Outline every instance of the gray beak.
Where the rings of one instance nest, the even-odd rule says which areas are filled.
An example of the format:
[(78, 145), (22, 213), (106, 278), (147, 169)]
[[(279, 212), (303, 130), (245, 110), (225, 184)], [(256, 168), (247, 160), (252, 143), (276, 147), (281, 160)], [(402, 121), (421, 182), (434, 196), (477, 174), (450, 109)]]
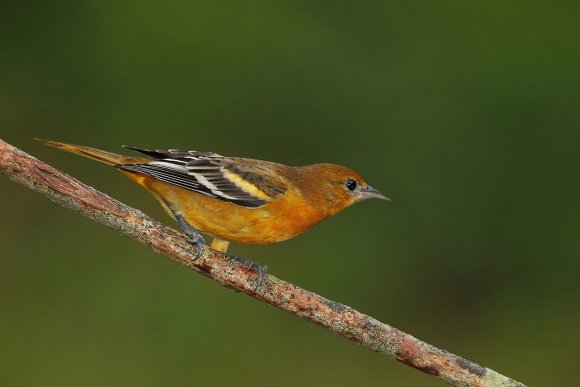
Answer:
[(371, 199), (371, 198), (391, 201), (391, 199), (390, 199), (379, 191), (375, 189), (368, 185), (360, 190), (360, 200)]

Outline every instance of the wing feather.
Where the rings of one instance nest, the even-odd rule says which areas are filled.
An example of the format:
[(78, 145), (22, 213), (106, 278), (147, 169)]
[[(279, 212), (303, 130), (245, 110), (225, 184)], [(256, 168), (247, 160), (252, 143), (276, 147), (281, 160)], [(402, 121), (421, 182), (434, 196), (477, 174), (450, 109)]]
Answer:
[(117, 167), (126, 170), (147, 175), (164, 182), (244, 207), (258, 207), (279, 196), (285, 192), (285, 186), (279, 182), (271, 182), (269, 178), (272, 172), (266, 168), (258, 166), (254, 160), (227, 158), (214, 153), (191, 151), (184, 151), (172, 149), (167, 151), (155, 150), (155, 151), (131, 147), (127, 147), (153, 158), (154, 159), (146, 163), (121, 165)]

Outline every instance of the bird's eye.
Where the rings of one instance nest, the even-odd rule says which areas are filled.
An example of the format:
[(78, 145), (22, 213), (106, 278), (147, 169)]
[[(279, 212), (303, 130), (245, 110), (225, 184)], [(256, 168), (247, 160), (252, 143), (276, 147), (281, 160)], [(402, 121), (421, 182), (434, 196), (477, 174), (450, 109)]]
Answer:
[(351, 179), (350, 179), (345, 182), (345, 184), (346, 188), (350, 191), (352, 191), (356, 190), (357, 186), (357, 182), (355, 180)]

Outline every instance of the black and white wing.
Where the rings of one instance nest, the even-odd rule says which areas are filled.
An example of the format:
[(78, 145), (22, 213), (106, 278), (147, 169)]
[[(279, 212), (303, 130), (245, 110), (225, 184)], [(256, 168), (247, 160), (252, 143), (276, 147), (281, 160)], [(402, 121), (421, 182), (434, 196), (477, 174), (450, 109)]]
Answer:
[(261, 206), (270, 200), (283, 194), (285, 190), (283, 186), (273, 183), (266, 178), (266, 172), (256, 165), (240, 163), (237, 159), (226, 158), (215, 153), (177, 150), (173, 149), (165, 151), (141, 149), (127, 146), (154, 159), (146, 163), (121, 165), (118, 168), (147, 175), (163, 182), (223, 200), (243, 207), (257, 207)]

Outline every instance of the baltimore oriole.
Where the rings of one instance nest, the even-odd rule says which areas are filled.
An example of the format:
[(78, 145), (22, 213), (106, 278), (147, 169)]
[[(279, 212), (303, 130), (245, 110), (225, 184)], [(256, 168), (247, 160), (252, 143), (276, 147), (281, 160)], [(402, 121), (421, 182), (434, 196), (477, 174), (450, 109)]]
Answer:
[[(148, 157), (126, 156), (83, 146), (38, 139), (46, 144), (114, 166), (121, 172), (153, 194), (169, 214), (178, 221), (183, 231), (190, 237), (189, 242), (197, 245), (200, 255), (206, 242), (198, 231), (214, 236), (211, 247), (226, 253), (230, 241), (253, 244), (263, 244), (284, 241), (302, 233), (312, 226), (357, 202), (369, 198), (390, 199), (367, 184), (358, 173), (346, 167), (333, 164), (316, 164), (299, 167), (292, 167), (272, 162), (243, 158), (221, 156), (214, 153), (171, 149), (167, 150), (150, 150), (124, 146)], [(238, 257), (232, 257), (255, 267), (258, 272), (257, 288), (260, 284), (266, 267)]]

